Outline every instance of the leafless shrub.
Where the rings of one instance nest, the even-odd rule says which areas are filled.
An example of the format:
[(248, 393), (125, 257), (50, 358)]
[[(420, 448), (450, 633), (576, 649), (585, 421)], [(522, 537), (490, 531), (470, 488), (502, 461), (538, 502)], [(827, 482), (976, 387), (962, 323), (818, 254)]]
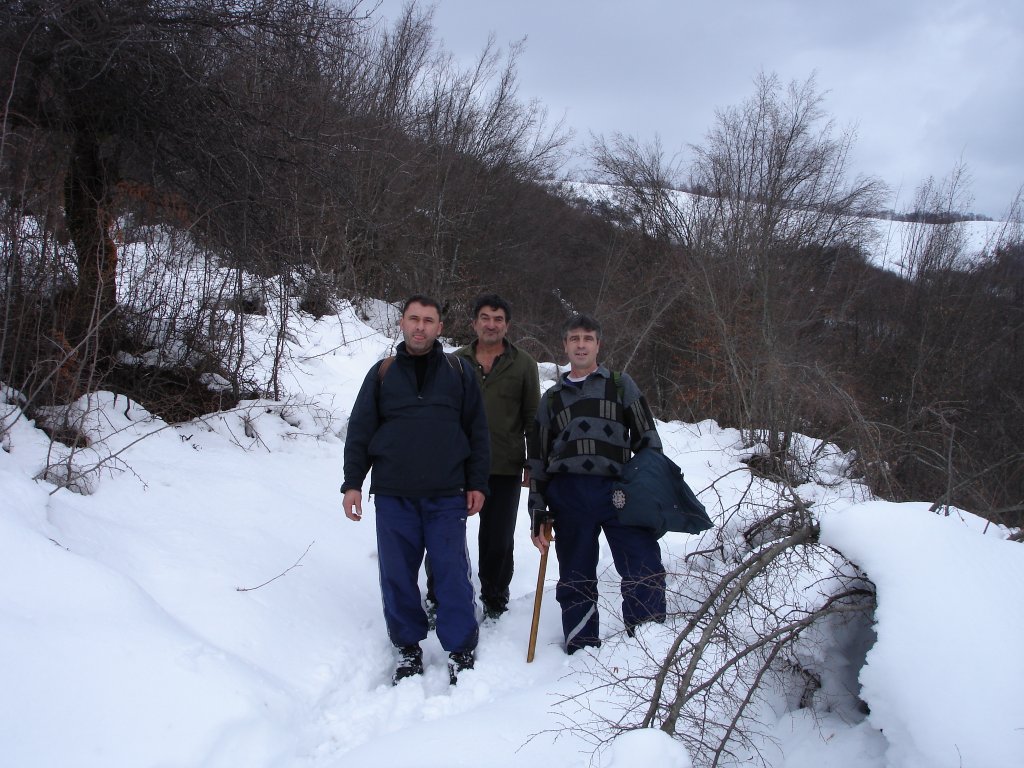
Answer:
[(734, 758), (768, 763), (763, 753), (770, 738), (770, 727), (761, 721), (772, 690), (788, 691), (792, 708), (857, 708), (856, 677), (837, 681), (835, 671), (819, 662), (834, 647), (836, 622), (853, 622), (859, 626), (855, 633), (866, 634), (873, 608), (873, 587), (847, 560), (817, 542), (817, 525), (810, 509), (789, 486), (773, 503), (765, 485), (753, 480), (746, 500), (729, 510), (709, 542), (680, 562), (669, 580), (674, 589), (670, 603), (675, 608), (666, 627), (639, 632), (625, 667), (599, 667), (578, 693), (567, 696), (560, 707), (571, 727), (584, 731), (598, 748), (624, 729), (657, 727), (684, 742), (697, 765), (716, 766)]

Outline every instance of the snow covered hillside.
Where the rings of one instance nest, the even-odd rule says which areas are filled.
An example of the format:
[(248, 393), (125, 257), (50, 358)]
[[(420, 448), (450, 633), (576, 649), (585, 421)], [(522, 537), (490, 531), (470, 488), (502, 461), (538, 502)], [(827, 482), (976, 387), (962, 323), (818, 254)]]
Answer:
[[(50, 440), (18, 411), (19, 392), (0, 390), (0, 665), (0, 755), (11, 768), (257, 768), (599, 766), (622, 768), (690, 765), (684, 747), (658, 731), (630, 732), (598, 750), (602, 721), (616, 722), (630, 702), (623, 691), (595, 687), (601, 676), (640, 668), (670, 645), (686, 616), (626, 638), (616, 611), (617, 582), (607, 550), (602, 550), (603, 648), (569, 657), (561, 651), (554, 560), (548, 571), (536, 661), (524, 662), (539, 561), (522, 514), (510, 613), (482, 627), (477, 666), (449, 687), (444, 654), (432, 634), (424, 645), (427, 674), (392, 687), (393, 650), (387, 639), (379, 601), (372, 503), (362, 524), (344, 519), (338, 494), (347, 413), (368, 367), (393, 343), (348, 306), (318, 321), (297, 314), (283, 402), (256, 401), (185, 424), (169, 426), (124, 397), (98, 391), (77, 403), (91, 445), (74, 452)], [(822, 675), (821, 706), (801, 709), (781, 688), (768, 690), (758, 712), (767, 731), (758, 748), (770, 765), (791, 768), (1016, 768), (1024, 755), (1024, 678), (1019, 652), (1024, 630), (1024, 546), (1004, 540), (1007, 532), (967, 514), (930, 515), (925, 504), (892, 504), (866, 498), (863, 489), (843, 478), (844, 456), (828, 449), (815, 480), (798, 489), (820, 518), (822, 540), (858, 564), (878, 588), (874, 637), (838, 626), (822, 628), (820, 643), (805, 646), (806, 663)], [(723, 511), (737, 508), (750, 486), (738, 433), (708, 422), (659, 424), (666, 447), (720, 526), (698, 538), (669, 533), (662, 541), (670, 569), (683, 574), (686, 558), (732, 530)], [(253, 349), (274, 332), (265, 317), (252, 317)], [(858, 675), (866, 714), (852, 691), (827, 688), (854, 685)], [(721, 763), (749, 765), (749, 753)], [(471, 551), (475, 557), (475, 519), (470, 520)], [(686, 593), (686, 580), (675, 577), (676, 592)]]
[[(880, 218), (868, 220), (871, 234), (866, 244), (868, 260), (876, 266), (892, 272), (903, 273), (909, 270), (909, 265), (903, 263), (907, 253), (915, 253), (915, 245), (921, 242), (924, 232), (933, 226)], [(954, 227), (964, 256), (972, 259), (981, 254), (990, 254), (1002, 241), (1019, 237), (1020, 223), (1001, 221), (972, 221), (958, 222)], [(571, 182), (567, 187), (572, 194), (583, 199), (613, 203), (617, 202), (618, 192), (616, 188), (607, 184), (580, 182)], [(691, 193), (673, 190), (670, 194), (671, 204), (681, 212), (689, 211), (696, 197)]]

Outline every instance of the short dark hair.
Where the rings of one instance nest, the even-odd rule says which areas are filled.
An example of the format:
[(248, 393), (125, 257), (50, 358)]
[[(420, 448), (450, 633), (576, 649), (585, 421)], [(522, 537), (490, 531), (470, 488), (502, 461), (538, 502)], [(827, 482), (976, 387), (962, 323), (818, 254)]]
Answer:
[(579, 329), (594, 332), (599, 342), (602, 337), (602, 329), (600, 324), (594, 317), (581, 313), (577, 313), (570, 317), (562, 326), (562, 337), (564, 341), (572, 330)]
[(427, 306), (436, 308), (440, 320), (443, 314), (442, 305), (435, 299), (423, 294), (414, 294), (407, 299), (403, 305), (401, 314), (403, 318), (411, 304), (416, 303)]
[(510, 304), (504, 299), (498, 295), (493, 293), (480, 295), (475, 301), (472, 316), (474, 320), (478, 317), (481, 310), (485, 307), (490, 307), (494, 309), (504, 310), (506, 322), (511, 322), (512, 312)]

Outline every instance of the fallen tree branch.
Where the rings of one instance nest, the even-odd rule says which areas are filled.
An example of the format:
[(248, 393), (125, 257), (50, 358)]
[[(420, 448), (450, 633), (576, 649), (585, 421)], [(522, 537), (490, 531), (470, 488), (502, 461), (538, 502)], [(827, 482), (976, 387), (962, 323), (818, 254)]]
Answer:
[(285, 575), (292, 570), (298, 567), (301, 567), (301, 562), (315, 542), (315, 540), (309, 544), (304, 552), (293, 565), (286, 569), (281, 573), (265, 582), (254, 587), (236, 587), (236, 591), (242, 592), (253, 591), (269, 584)]

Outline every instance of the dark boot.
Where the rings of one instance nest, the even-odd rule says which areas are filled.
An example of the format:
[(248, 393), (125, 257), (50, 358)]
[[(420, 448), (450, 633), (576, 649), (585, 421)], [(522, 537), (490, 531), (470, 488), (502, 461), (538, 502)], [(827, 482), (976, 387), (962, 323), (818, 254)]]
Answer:
[(458, 673), (465, 670), (473, 669), (475, 662), (474, 650), (468, 650), (460, 652), (453, 652), (449, 654), (450, 661), (448, 665), (450, 681), (450, 685), (456, 685), (457, 681)]
[(483, 608), (483, 612), (485, 620), (495, 621), (501, 617), (501, 615), (507, 611), (507, 604), (502, 602), (482, 599)]
[(422, 675), (424, 671), (421, 647), (417, 644), (415, 645), (399, 647), (399, 661), (393, 676), (393, 685), (397, 685), (400, 680), (417, 675)]

